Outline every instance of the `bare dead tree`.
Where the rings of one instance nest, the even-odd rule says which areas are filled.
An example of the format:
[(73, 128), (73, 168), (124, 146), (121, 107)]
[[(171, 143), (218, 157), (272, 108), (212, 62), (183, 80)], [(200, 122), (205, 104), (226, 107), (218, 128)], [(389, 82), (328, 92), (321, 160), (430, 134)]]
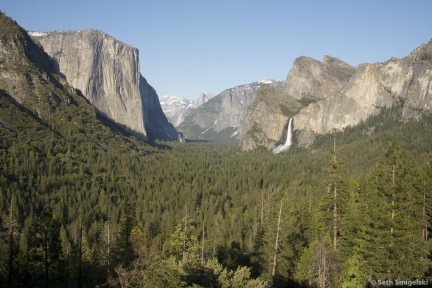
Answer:
[(8, 268), (8, 287), (12, 287), (12, 276), (14, 272), (13, 270), (14, 250), (14, 235), (16, 231), (15, 231), (17, 227), (17, 222), (14, 218), (14, 213), (13, 206), (14, 198), (12, 195), (10, 203), (9, 215), (6, 227), (8, 228), (9, 247)]
[(185, 206), (184, 224), (184, 236), (182, 248), (182, 255), (183, 259), (186, 259), (186, 255), (187, 249), (186, 245), (187, 225), (187, 215), (188, 211), (187, 210), (187, 206)]
[[(333, 171), (334, 175), (332, 176), (334, 177), (333, 182), (333, 250), (337, 252), (338, 238), (337, 240), (338, 230), (338, 219), (339, 215), (338, 210), (338, 195), (337, 182), (337, 178), (336, 171)], [(337, 161), (336, 150), (336, 138), (334, 135), (333, 142), (333, 162), (334, 168), (332, 169), (336, 170)]]
[(278, 252), (279, 248), (279, 236), (281, 219), (282, 210), (283, 200), (282, 198), (280, 205), (279, 213), (278, 218), (277, 229), (276, 231), (275, 246), (273, 259), (272, 272), (271, 274), (273, 279), (276, 275), (277, 261)]
[(426, 209), (426, 189), (423, 188), (423, 204), (422, 219), (424, 224), (422, 236), (424, 241), (428, 241), (428, 219)]
[(203, 225), (202, 231), (201, 248), (201, 265), (204, 265), (205, 243), (205, 220), (203, 217), (203, 222), (202, 227)]

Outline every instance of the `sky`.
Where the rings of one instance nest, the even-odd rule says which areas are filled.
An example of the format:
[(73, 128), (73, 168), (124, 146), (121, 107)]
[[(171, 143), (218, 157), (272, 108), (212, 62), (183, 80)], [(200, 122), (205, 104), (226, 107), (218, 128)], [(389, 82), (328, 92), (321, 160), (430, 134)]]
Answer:
[(432, 0), (361, 0), (327, 1), (253, 0), (95, 0), (76, 0), (72, 1), (50, 0), (0, 0), (0, 9), (29, 31), (77, 30), (90, 28), (100, 30), (139, 49), (141, 73), (156, 90), (160, 96), (171, 95), (194, 99), (204, 92), (218, 93), (235, 86), (265, 79), (284, 80), (297, 56), (308, 56), (321, 61), (324, 55), (334, 56), (354, 66), (364, 63), (384, 62), (392, 57), (400, 58), (406, 56), (418, 46), (432, 39)]

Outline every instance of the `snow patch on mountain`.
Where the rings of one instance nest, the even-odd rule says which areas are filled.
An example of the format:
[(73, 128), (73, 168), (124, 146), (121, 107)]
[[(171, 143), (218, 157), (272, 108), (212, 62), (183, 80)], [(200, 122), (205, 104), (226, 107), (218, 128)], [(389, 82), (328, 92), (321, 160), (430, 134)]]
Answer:
[(183, 121), (191, 112), (193, 110), (205, 103), (209, 100), (215, 96), (211, 93), (203, 92), (200, 97), (195, 100), (191, 100), (180, 96), (166, 95), (159, 98), (162, 109), (165, 114), (170, 122), (176, 127), (180, 125)]
[(28, 34), (31, 36), (36, 37), (40, 37), (48, 35), (49, 34), (45, 32), (29, 31), (28, 30)]
[(276, 82), (275, 80), (271, 79), (263, 79), (265, 80), (258, 81), (258, 83), (263, 84), (272, 84)]

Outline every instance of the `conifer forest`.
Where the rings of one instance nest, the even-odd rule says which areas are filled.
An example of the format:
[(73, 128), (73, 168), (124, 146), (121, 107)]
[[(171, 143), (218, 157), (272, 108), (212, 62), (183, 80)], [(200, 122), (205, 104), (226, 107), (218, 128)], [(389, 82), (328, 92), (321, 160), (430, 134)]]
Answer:
[(41, 124), (29, 121), (22, 110), (9, 113), (12, 100), (3, 95), (1, 99), (2, 118), (14, 127), (1, 126), (0, 160), (0, 283), (2, 287), (365, 287), (381, 279), (431, 279), (430, 239), (432, 172), (432, 117), (427, 115), (420, 121), (400, 122), (400, 107), (382, 109), (381, 113), (354, 127), (319, 137), (311, 147), (293, 147), (286, 153), (275, 155), (267, 151), (241, 152), (236, 144), (200, 143), (159, 143), (158, 147), (142, 146), (124, 146), (121, 141), (111, 141), (105, 146), (90, 141), (84, 136), (60, 130), (63, 134), (46, 132), (47, 137), (34, 137), (41, 131), (49, 131)]

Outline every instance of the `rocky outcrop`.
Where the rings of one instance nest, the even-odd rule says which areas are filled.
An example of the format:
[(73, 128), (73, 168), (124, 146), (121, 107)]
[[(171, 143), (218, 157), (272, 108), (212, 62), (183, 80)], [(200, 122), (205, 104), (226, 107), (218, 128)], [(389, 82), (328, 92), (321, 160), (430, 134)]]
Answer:
[(193, 101), (193, 107), (196, 108), (207, 102), (215, 96), (213, 93), (205, 92), (201, 94), (199, 98), (198, 98)]
[(276, 81), (271, 80), (265, 80), (238, 86), (225, 90), (191, 112), (178, 127), (188, 138), (197, 139), (209, 139), (213, 140), (238, 139), (239, 135), (238, 131), (248, 106), (250, 105), (255, 98), (260, 87), (264, 85), (270, 85)]
[(321, 99), (341, 89), (354, 73), (356, 69), (336, 58), (329, 56), (325, 56), (322, 62), (316, 60), (308, 57), (300, 57), (295, 60), (292, 68), (289, 73), (285, 82), (286, 86), (285, 94), (296, 99), (300, 99), (305, 97), (317, 99)]
[(315, 135), (328, 133), (333, 129), (342, 129), (351, 125), (356, 125), (370, 116), (378, 113), (382, 107), (389, 107), (397, 103), (403, 103), (402, 120), (421, 117), (424, 112), (432, 110), (432, 41), (427, 44), (421, 46), (408, 56), (402, 59), (392, 59), (384, 63), (368, 64), (363, 64), (355, 69), (334, 58), (325, 57), (323, 63), (303, 56), (297, 59), (284, 84), (285, 88), (268, 92), (260, 91), (258, 97), (248, 110), (241, 131), (241, 146), (245, 151), (262, 146), (268, 149), (272, 149), (280, 139), (289, 117), (293, 117), (299, 144), (309, 145), (313, 140)]
[[(37, 120), (41, 119), (47, 122), (53, 118), (59, 107), (68, 104), (72, 104), (77, 107), (77, 101), (70, 94), (75, 94), (75, 90), (67, 84), (64, 78), (58, 77), (55, 72), (56, 70), (55, 64), (39, 45), (32, 40), (26, 32), (18, 24), (2, 13), (0, 13), (0, 50), (0, 91), (2, 96), (9, 97), (27, 109), (25, 112), (30, 112), (31, 116)], [(84, 104), (82, 107), (84, 113), (93, 114)]]
[(245, 150), (250, 150), (259, 147), (264, 147), (271, 150), (277, 142), (282, 141), (284, 130), (288, 122), (289, 118), (293, 117), (303, 108), (326, 97), (339, 90), (348, 82), (355, 69), (347, 64), (335, 58), (329, 56), (325, 56), (322, 62), (313, 59), (308, 57), (300, 57), (295, 60), (293, 66), (284, 82), (275, 84), (265, 87), (258, 92), (258, 96), (248, 109), (243, 122), (240, 128), (241, 147)]
[(80, 31), (67, 31), (43, 33), (33, 32), (29, 34), (41, 44), (46, 52), (56, 61), (58, 72), (62, 73), (70, 84), (81, 91), (88, 100), (97, 108), (99, 112), (143, 138), (149, 138), (176, 139), (177, 135), (175, 130), (167, 121), (159, 105), (158, 98), (154, 98), (155, 91), (140, 74), (138, 49), (137, 49), (119, 41), (104, 33), (94, 30), (82, 30)]

